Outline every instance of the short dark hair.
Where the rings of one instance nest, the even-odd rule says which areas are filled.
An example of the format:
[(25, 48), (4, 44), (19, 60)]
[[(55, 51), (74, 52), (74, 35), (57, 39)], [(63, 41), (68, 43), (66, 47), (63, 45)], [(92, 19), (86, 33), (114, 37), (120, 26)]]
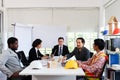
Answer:
[(85, 45), (85, 41), (84, 38), (80, 37), (75, 40), (81, 40), (83, 44), (84, 43)]
[(96, 39), (94, 40), (94, 44), (96, 47), (97, 45), (99, 49), (102, 50), (104, 49), (105, 45), (105, 43), (103, 39)]
[(8, 47), (10, 47), (10, 44), (14, 44), (17, 40), (18, 42), (18, 39), (14, 37), (10, 37), (9, 39), (8, 37), (7, 44), (8, 42)]
[(64, 41), (64, 38), (63, 37), (59, 37), (58, 40), (63, 39)]
[(41, 39), (37, 39), (33, 41), (32, 46), (32, 47), (36, 47), (43, 42), (42, 41)]

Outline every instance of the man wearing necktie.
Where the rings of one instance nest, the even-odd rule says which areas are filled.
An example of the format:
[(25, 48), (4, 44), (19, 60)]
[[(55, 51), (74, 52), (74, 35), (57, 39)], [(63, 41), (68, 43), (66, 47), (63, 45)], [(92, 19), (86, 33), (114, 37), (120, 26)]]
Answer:
[(69, 51), (67, 46), (65, 45), (64, 44), (64, 38), (63, 37), (59, 37), (58, 40), (58, 45), (55, 45), (53, 49), (52, 50), (52, 56), (61, 56), (59, 55), (64, 56), (70, 53), (69, 52)]
[(62, 55), (62, 47), (60, 45), (59, 49), (58, 56)]

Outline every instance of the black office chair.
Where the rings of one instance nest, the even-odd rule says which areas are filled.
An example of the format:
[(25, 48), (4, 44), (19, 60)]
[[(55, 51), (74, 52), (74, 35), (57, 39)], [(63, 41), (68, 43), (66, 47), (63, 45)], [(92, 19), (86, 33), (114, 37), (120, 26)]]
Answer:
[(26, 58), (24, 51), (18, 51), (17, 54), (19, 59), (20, 59), (24, 66), (28, 66), (29, 64), (28, 60)]
[(90, 52), (90, 59), (92, 57), (94, 53), (92, 52)]

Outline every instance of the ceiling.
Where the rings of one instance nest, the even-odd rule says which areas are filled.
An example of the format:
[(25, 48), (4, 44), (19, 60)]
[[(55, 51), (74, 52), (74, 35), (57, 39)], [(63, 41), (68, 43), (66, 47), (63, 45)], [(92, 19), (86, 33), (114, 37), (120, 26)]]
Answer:
[(111, 0), (4, 0), (4, 6), (7, 8), (23, 8), (28, 7), (26, 8), (35, 7), (39, 7), (37, 8), (42, 7), (99, 7), (106, 3), (107, 2)]

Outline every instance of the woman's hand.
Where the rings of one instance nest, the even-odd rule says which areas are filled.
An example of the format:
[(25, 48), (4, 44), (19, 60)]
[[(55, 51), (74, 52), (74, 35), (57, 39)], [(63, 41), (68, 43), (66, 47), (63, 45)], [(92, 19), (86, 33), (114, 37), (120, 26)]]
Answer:
[(50, 57), (48, 56), (43, 56), (42, 59), (48, 59)]

